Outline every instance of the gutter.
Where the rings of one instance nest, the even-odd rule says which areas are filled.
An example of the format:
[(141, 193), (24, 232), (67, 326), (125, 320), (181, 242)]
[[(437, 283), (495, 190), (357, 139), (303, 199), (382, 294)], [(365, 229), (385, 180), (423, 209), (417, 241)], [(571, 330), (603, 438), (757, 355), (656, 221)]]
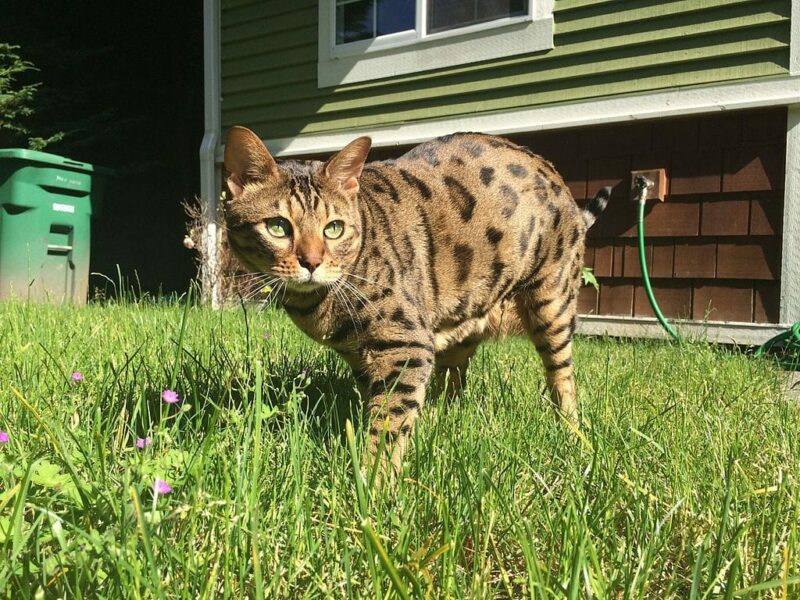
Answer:
[(204, 220), (206, 224), (203, 236), (204, 260), (201, 270), (203, 298), (206, 302), (210, 301), (213, 309), (219, 308), (219, 284), (217, 275), (217, 213), (219, 192), (221, 188), (220, 177), (217, 167), (216, 154), (220, 141), (221, 68), (220, 63), (220, 0), (203, 0), (204, 72), (204, 135), (199, 149), (201, 198), (204, 202), (205, 209)]

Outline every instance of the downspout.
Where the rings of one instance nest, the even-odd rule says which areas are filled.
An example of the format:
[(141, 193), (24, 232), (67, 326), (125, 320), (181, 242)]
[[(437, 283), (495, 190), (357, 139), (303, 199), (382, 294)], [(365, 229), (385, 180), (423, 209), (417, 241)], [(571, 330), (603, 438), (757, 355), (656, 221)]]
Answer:
[(204, 22), (203, 28), (204, 44), (204, 122), (205, 131), (199, 151), (201, 180), (201, 197), (204, 202), (205, 212), (204, 216), (205, 228), (203, 235), (204, 263), (201, 270), (203, 297), (215, 309), (219, 308), (219, 275), (217, 271), (217, 212), (220, 189), (219, 174), (216, 162), (216, 153), (220, 140), (220, 104), (221, 94), (220, 53), (220, 0), (204, 0), (203, 6)]

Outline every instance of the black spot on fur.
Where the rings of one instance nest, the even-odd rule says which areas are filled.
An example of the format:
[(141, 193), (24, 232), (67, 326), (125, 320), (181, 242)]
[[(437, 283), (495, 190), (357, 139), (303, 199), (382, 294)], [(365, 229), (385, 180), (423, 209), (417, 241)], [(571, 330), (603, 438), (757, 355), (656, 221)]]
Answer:
[(469, 246), (460, 244), (456, 244), (453, 249), (454, 258), (458, 271), (458, 277), (459, 281), (464, 282), (469, 275), (474, 257), (474, 250)]
[(491, 264), (492, 276), (489, 285), (489, 289), (494, 290), (503, 272), (506, 267), (505, 263), (499, 260), (495, 259)]
[(486, 235), (487, 239), (493, 246), (497, 246), (504, 236), (503, 232), (493, 227), (489, 227), (486, 231)]
[(534, 189), (536, 196), (538, 200), (543, 202), (547, 200), (548, 195), (546, 182), (544, 178), (539, 175), (535, 177)]
[(416, 265), (416, 254), (414, 250), (414, 245), (411, 240), (411, 237), (407, 234), (405, 234), (403, 240), (404, 238), (404, 244), (407, 254), (407, 264), (401, 266), (401, 271), (405, 272), (409, 267), (412, 268)]
[(439, 290), (438, 280), (435, 270), (435, 260), (437, 249), (434, 240), (433, 230), (426, 212), (418, 207), (421, 222), (424, 230), (427, 249), (427, 256), (429, 271), (429, 279), (434, 300), (438, 300)]
[(443, 181), (448, 188), (451, 202), (458, 211), (461, 217), (464, 222), (469, 222), (472, 218), (476, 202), (475, 197), (457, 180), (449, 176), (445, 176)]
[(561, 211), (554, 203), (548, 202), (547, 204), (547, 208), (553, 218), (553, 222), (552, 227), (553, 229), (557, 229), (560, 224), (562, 216)]
[(556, 195), (558, 196), (560, 195), (562, 191), (562, 187), (554, 181), (551, 181), (551, 187)]
[(573, 361), (572, 358), (568, 358), (563, 361), (555, 364), (547, 365), (546, 369), (551, 372), (558, 371), (573, 365)]
[(484, 148), (481, 144), (471, 141), (465, 141), (461, 145), (472, 157), (476, 158), (481, 156), (484, 152)]
[(400, 169), (399, 171), (404, 180), (409, 184), (417, 188), (417, 189), (424, 200), (430, 200), (431, 196), (431, 190), (424, 182), (404, 169)]
[(556, 248), (554, 258), (554, 260), (559, 261), (563, 255), (564, 249), (564, 241), (563, 234), (559, 234), (556, 243)]
[(570, 246), (573, 247), (575, 246), (578, 240), (580, 235), (580, 231), (578, 229), (574, 229), (571, 235), (570, 240)]
[(412, 399), (402, 399), (401, 402), (406, 409), (420, 411), (420, 404), (416, 400)]
[(516, 210), (519, 201), (519, 197), (516, 191), (505, 183), (500, 187), (500, 191), (506, 202), (506, 204), (502, 210), (502, 215), (506, 218), (510, 218)]
[(450, 157), (450, 162), (458, 166), (462, 166), (465, 164), (463, 159), (459, 157), (455, 156)]
[(535, 229), (536, 224), (537, 220), (535, 215), (531, 215), (530, 217), (528, 226), (527, 231), (529, 237), (532, 236)]
[(412, 330), (416, 328), (413, 322), (406, 316), (404, 312), (401, 308), (397, 308), (390, 317), (390, 320), (401, 325), (403, 327), (408, 330)]
[(518, 240), (519, 248), (519, 252), (520, 256), (524, 256), (528, 250), (530, 237), (523, 232), (520, 232)]
[(410, 358), (408, 359), (400, 359), (394, 362), (394, 366), (408, 369), (419, 368), (427, 365), (427, 362), (419, 358)]
[(514, 177), (523, 178), (528, 175), (528, 170), (521, 165), (517, 164), (510, 164), (506, 166), (508, 170)]
[[(428, 142), (415, 147), (408, 151), (403, 157), (422, 160), (431, 166), (438, 167), (440, 164), (437, 154), (435, 142)], [(439, 138), (438, 142), (447, 142), (451, 138)]]
[(489, 186), (493, 179), (494, 173), (494, 169), (491, 167), (483, 167), (480, 171), (480, 177), (481, 181), (485, 186)]
[(397, 192), (397, 188), (395, 188), (393, 183), (380, 171), (373, 167), (366, 167), (363, 174), (376, 179), (381, 183), (375, 182), (371, 186), (374, 191), (381, 193), (388, 193), (392, 200), (392, 202), (396, 203), (400, 201), (400, 196)]
[(363, 344), (366, 349), (377, 351), (384, 351), (393, 350), (401, 348), (416, 348), (424, 350), (428, 352), (432, 352), (434, 347), (430, 344), (427, 344), (411, 340), (379, 339), (381, 340), (368, 340)]

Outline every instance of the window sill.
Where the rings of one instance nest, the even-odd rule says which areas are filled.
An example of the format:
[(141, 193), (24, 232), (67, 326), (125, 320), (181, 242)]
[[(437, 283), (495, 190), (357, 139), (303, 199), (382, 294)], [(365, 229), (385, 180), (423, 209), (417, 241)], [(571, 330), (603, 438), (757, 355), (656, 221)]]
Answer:
[(553, 13), (531, 17), (507, 19), (439, 33), (422, 38), (387, 40), (377, 44), (375, 39), (368, 42), (357, 42), (334, 48), (331, 39), (329, 26), (331, 17), (329, 3), (322, 0), (320, 4), (319, 32), (318, 87), (321, 88), (373, 80), (546, 50), (553, 48)]

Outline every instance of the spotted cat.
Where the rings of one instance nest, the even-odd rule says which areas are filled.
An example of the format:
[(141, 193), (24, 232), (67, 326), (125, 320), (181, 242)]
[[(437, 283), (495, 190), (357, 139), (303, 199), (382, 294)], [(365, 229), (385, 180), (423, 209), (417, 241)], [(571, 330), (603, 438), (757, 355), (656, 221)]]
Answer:
[(609, 201), (610, 188), (603, 188), (582, 211), (552, 164), (526, 148), (496, 136), (459, 132), (421, 144), (397, 159), (365, 164), (372, 140), (360, 136), (327, 161), (275, 161), (253, 131), (234, 126), (227, 137), (224, 158), (229, 193), (225, 208), (230, 245), (242, 264), (277, 289), (276, 297), (294, 323), (311, 338), (337, 351), (352, 368), (369, 413), (370, 449), (375, 453), (384, 430), (394, 466), (399, 468), (409, 433), (424, 404), (426, 386), (431, 378), (448, 394), (458, 394), (464, 385), (468, 363), (482, 339), (507, 334), (528, 334), (542, 359), (554, 408), (576, 424), (578, 412), (573, 374), (572, 343), (586, 232)]

